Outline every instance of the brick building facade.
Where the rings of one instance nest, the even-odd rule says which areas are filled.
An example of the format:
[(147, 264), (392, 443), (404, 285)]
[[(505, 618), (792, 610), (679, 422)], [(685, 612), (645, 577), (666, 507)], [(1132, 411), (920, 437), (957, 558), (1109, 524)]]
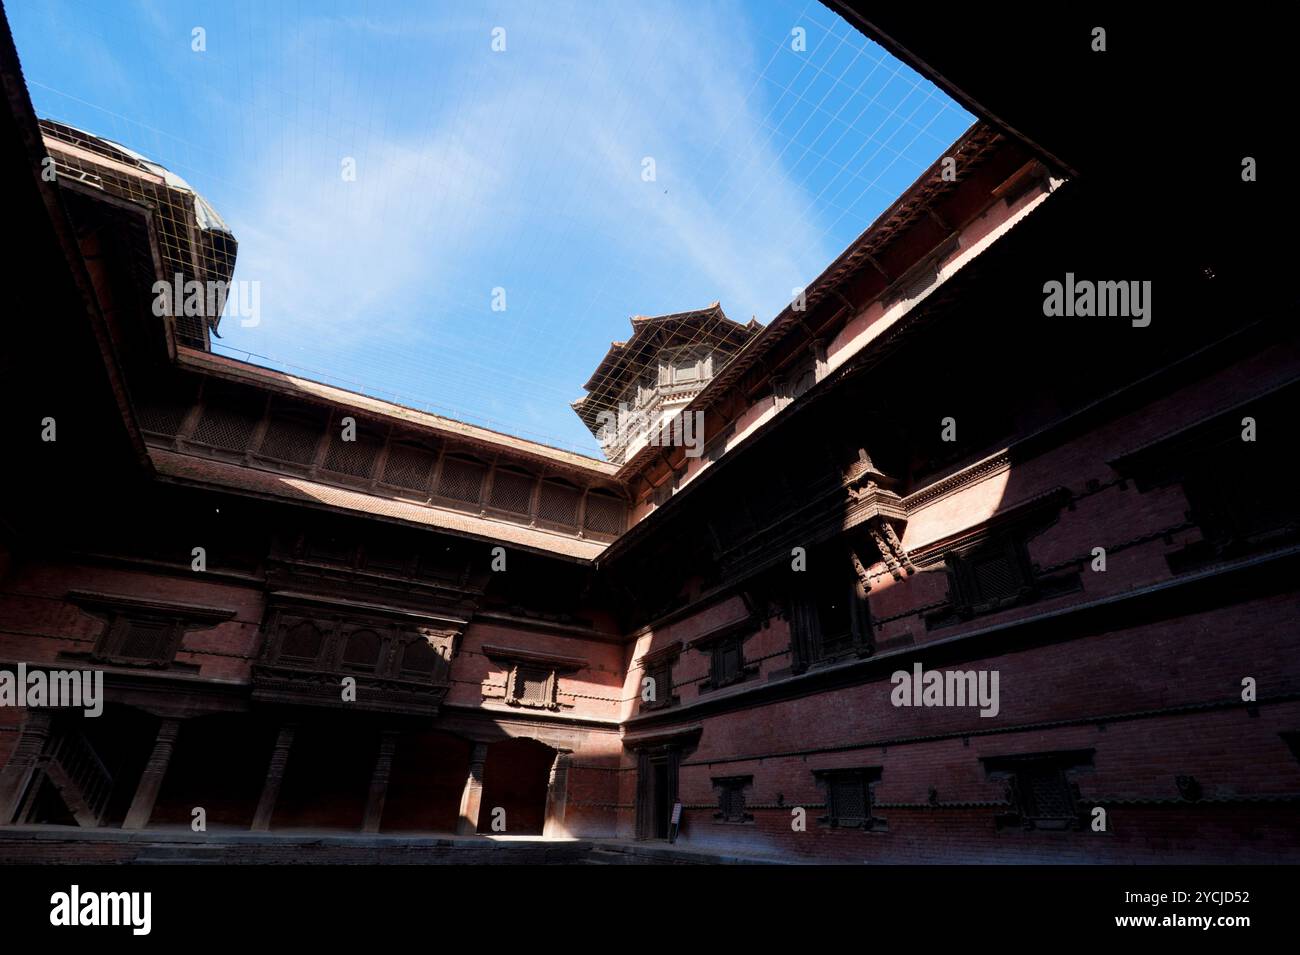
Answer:
[[(1169, 275), (1142, 257), (1142, 235), (1115, 235), (1112, 197), (992, 122), (979, 122), (767, 326), (731, 322), (718, 306), (633, 321), (633, 336), (611, 348), (574, 408), (612, 452), (606, 463), (216, 355), (209, 346), (217, 318), (154, 315), (156, 281), (228, 281), (238, 241), (194, 189), (146, 159), (77, 129), (34, 119), (6, 36), (3, 172), (22, 249), (3, 379), (11, 448), (0, 509), (0, 670), (103, 672), (104, 713), (0, 706), (0, 826), (187, 830), (200, 807), (210, 832), (470, 833), (634, 840), (785, 859), (890, 862), (1091, 861), (1270, 861), (1300, 858), (1300, 668), (1296, 667), (1300, 520), (1285, 476), (1300, 394), (1300, 339), (1268, 297), (1195, 262)], [(1148, 315), (1046, 315), (1044, 283), (1122, 283), (1133, 305), (1146, 280)], [(933, 706), (922, 677), (936, 672), (973, 696)], [(648, 439), (649, 425), (698, 420), (697, 441)], [(900, 676), (919, 671), (916, 705), (899, 705)], [(652, 411), (629, 426), (619, 404)]]

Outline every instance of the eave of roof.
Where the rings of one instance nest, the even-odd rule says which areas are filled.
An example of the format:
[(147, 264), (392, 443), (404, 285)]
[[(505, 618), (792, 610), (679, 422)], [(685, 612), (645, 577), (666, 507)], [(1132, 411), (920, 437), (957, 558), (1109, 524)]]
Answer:
[(598, 556), (607, 547), (604, 543), (568, 536), (404, 500), (381, 496), (263, 470), (240, 464), (231, 464), (151, 446), (149, 452), (159, 478), (175, 483), (219, 487), (254, 497), (279, 500), (336, 511), (346, 511), (412, 525), (438, 529), (492, 543), (501, 542), (544, 554), (588, 561)]
[[(805, 289), (802, 311), (796, 312), (792, 301), (732, 358), (681, 413), (704, 411), (724, 398), (742, 376), (756, 367), (792, 332), (803, 328), (805, 319), (819, 302), (836, 293), (839, 286), (864, 267), (869, 267), (881, 249), (892, 241), (905, 227), (925, 213), (935, 199), (957, 187), (962, 180), (943, 180), (941, 158), (936, 161)], [(967, 169), (1006, 137), (990, 126), (977, 120), (945, 153), (945, 157), (963, 157), (958, 167)], [(662, 458), (664, 448), (647, 445), (624, 462), (618, 471), (617, 478), (629, 487), (649, 464)], [(923, 261), (928, 251), (915, 260)]]

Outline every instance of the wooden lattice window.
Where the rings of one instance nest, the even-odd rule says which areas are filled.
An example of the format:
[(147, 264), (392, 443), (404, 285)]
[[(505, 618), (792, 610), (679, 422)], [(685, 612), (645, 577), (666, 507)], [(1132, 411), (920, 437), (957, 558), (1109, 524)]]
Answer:
[(872, 817), (871, 785), (880, 779), (881, 769), (853, 768), (822, 771), (815, 774), (826, 795), (826, 815), (819, 820), (828, 827), (867, 829), (879, 828), (882, 821)]
[[(371, 477), (379, 452), (384, 444), (382, 434), (373, 426), (357, 417), (344, 415), (335, 418), (331, 426), (330, 441), (324, 462), (325, 469), (335, 473), (360, 478)], [(354, 440), (344, 440), (345, 429), (342, 417), (353, 417), (356, 430), (350, 428), (345, 431), (352, 436)]]
[(510, 683), (509, 702), (516, 705), (530, 707), (549, 708), (554, 707), (556, 683), (555, 669), (533, 664), (517, 664), (513, 670)]
[(991, 542), (966, 555), (951, 555), (948, 559), (951, 601), (959, 612), (967, 614), (988, 612), (1014, 603), (1031, 595), (1033, 588), (1033, 574), (1024, 546), (1019, 540), (1004, 539)]
[(94, 657), (113, 663), (136, 665), (164, 665), (172, 661), (184, 630), (179, 620), (117, 613), (111, 619), (94, 653)]
[(484, 479), (487, 472), (487, 466), (473, 459), (457, 456), (446, 456), (443, 460), (437, 486), (437, 494), (441, 497), (457, 503), (477, 505), (480, 499)]
[(623, 532), (626, 515), (626, 508), (623, 501), (615, 496), (594, 491), (587, 495), (584, 525), (584, 531), (601, 535), (614, 536)]
[(538, 523), (566, 530), (577, 530), (581, 492), (575, 487), (556, 480), (546, 480), (541, 485), (537, 514)]
[(725, 686), (740, 680), (744, 674), (743, 635), (735, 634), (717, 641), (712, 647), (711, 684), (716, 687)]
[(1092, 764), (1092, 750), (1083, 750), (987, 758), (983, 760), (989, 777), (1005, 781), (1009, 811), (998, 815), (996, 820), (998, 827), (1057, 830), (1081, 827), (1079, 796), (1068, 775), (1070, 771)]
[(528, 515), (531, 511), (533, 490), (537, 482), (533, 475), (507, 467), (497, 467), (494, 471), (488, 503), (490, 507), (516, 515)]
[(731, 777), (713, 777), (712, 782), (718, 796), (718, 809), (714, 816), (715, 821), (737, 824), (753, 821), (753, 815), (747, 812), (745, 790), (752, 785), (753, 776), (735, 776)]
[(652, 681), (648, 686), (644, 687), (641, 695), (642, 709), (654, 709), (669, 706), (673, 701), (673, 658), (652, 664), (645, 669), (644, 678)]
[(422, 492), (427, 491), (429, 480), (436, 458), (434, 450), (419, 443), (408, 441), (395, 441), (390, 443), (383, 476), (384, 483), (394, 486)]
[(323, 409), (308, 405), (277, 399), (273, 402), (268, 423), (259, 450), (261, 456), (285, 462), (306, 466), (314, 461), (317, 447), (328, 426), (328, 418)]
[(266, 399), (255, 392), (232, 386), (210, 382), (204, 389), (202, 412), (189, 440), (223, 450), (243, 452), (247, 449), (264, 409)]

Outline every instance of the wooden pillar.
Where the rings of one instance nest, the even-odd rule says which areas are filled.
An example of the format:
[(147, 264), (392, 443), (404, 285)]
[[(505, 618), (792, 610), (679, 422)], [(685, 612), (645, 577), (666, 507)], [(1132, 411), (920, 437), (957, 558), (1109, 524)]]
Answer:
[(381, 733), (379, 749), (372, 775), (363, 825), (363, 832), (378, 832), (385, 802), (397, 740), (397, 732), (393, 730), (386, 730)]
[(457, 832), (462, 835), (477, 833), (482, 794), (483, 776), (488, 744), (480, 742), (475, 742), (471, 753), (469, 769), (460, 805), (460, 815)]
[(294, 738), (295, 728), (292, 724), (281, 725), (270, 759), (267, 774), (251, 827), (252, 831), (268, 831), (280, 790), (286, 765)]
[(163, 782), (181, 725), (179, 719), (165, 719), (160, 725), (153, 749), (143, 772), (130, 808), (122, 825), (122, 829), (142, 829), (147, 826)]
[(568, 786), (568, 777), (571, 753), (559, 752), (554, 759), (550, 773), (547, 795), (543, 836), (556, 837), (568, 835), (565, 826)]
[(29, 708), (16, 744), (8, 762), (0, 773), (0, 826), (23, 821), (15, 817), (37, 770), (38, 759), (45, 747), (51, 731), (51, 715), (49, 711)]

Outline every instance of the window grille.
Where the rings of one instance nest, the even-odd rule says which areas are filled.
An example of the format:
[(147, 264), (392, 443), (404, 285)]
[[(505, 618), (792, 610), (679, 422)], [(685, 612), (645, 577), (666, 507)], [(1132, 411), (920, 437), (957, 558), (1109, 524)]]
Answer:
[(328, 419), (323, 409), (297, 403), (277, 400), (272, 405), (269, 421), (259, 449), (260, 455), (280, 461), (309, 466), (314, 460), (319, 442), (327, 427)]
[(526, 515), (530, 513), (532, 492), (537, 480), (531, 475), (498, 466), (494, 471), (489, 500), (489, 505), (494, 508), (515, 514)]
[(465, 504), (478, 504), (480, 498), (483, 481), (487, 471), (486, 466), (471, 459), (449, 456), (443, 460), (437, 491), (438, 495), (449, 500)]
[(587, 495), (584, 525), (584, 530), (599, 534), (616, 535), (624, 531), (625, 507), (622, 501), (615, 497), (597, 492), (592, 492)]
[(581, 493), (577, 488), (555, 481), (544, 481), (541, 486), (537, 513), (538, 521), (561, 528), (573, 530), (577, 530), (579, 508)]
[(190, 439), (198, 443), (225, 450), (242, 452), (246, 450), (262, 414), (264, 399), (255, 393), (210, 384), (205, 390), (202, 413)]
[(390, 485), (423, 492), (427, 491), (430, 476), (436, 456), (433, 450), (415, 443), (403, 441), (395, 441), (390, 444), (383, 477), (384, 482)]
[(356, 418), (355, 441), (344, 441), (341, 417), (336, 417), (330, 425), (330, 443), (324, 464), (327, 470), (360, 478), (368, 477), (372, 474), (377, 456), (383, 442), (371, 427)]

